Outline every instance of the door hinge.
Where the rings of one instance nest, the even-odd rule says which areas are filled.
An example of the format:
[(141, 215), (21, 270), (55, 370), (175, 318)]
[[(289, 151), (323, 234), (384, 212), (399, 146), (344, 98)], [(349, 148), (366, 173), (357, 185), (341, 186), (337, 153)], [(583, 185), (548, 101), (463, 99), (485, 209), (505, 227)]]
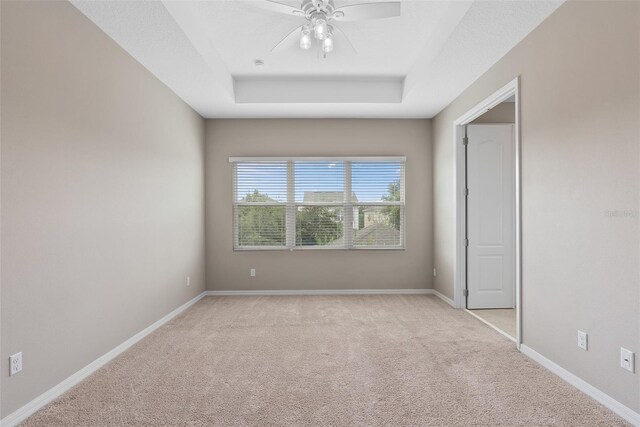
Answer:
[(463, 137), (463, 143), (464, 145), (468, 145), (468, 137), (464, 136), (466, 137)]
[(466, 247), (470, 246), (469, 245), (469, 242), (468, 237), (467, 239), (466, 237), (464, 242)]
[(469, 194), (469, 189), (467, 188), (465, 188), (465, 196), (468, 196)]
[(469, 294), (469, 293), (468, 289), (463, 289), (463, 296), (467, 297)]

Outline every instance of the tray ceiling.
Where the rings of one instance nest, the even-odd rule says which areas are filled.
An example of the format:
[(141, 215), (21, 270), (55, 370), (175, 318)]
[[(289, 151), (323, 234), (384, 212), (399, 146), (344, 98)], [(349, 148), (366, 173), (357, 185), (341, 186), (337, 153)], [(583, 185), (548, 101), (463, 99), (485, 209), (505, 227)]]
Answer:
[[(338, 24), (358, 53), (353, 53), (342, 37), (336, 37), (335, 48), (324, 60), (315, 49), (304, 51), (295, 46), (278, 53), (271, 52), (272, 47), (303, 21), (297, 17), (278, 14), (254, 7), (251, 1), (75, 1), (74, 5), (137, 60), (204, 117), (388, 117), (427, 118), (435, 115), (520, 41), (560, 5), (562, 1), (402, 1), (401, 17), (373, 21), (345, 22)], [(336, 0), (336, 7), (361, 2)], [(296, 7), (300, 2), (279, 0)], [(264, 66), (256, 67), (255, 60), (263, 60)]]

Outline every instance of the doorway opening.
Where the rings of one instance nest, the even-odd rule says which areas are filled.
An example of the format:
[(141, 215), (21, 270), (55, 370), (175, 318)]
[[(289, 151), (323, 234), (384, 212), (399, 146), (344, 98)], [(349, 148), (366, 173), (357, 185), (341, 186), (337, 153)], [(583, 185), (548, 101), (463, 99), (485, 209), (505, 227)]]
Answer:
[(484, 100), (454, 122), (454, 139), (456, 159), (456, 275), (454, 283), (454, 303), (515, 342), (519, 349), (522, 340), (521, 323), (520, 179), (519, 96), (519, 80), (517, 78)]

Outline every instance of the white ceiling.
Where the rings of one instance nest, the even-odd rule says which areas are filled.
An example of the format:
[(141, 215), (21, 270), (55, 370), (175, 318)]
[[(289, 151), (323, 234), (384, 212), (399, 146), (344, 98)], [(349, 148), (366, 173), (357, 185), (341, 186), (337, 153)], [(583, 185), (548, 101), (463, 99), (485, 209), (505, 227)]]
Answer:
[[(354, 22), (345, 22), (334, 24), (345, 33), (358, 53), (354, 54), (341, 33), (336, 32), (335, 50), (323, 60), (316, 49), (305, 51), (296, 46), (280, 53), (270, 53), (271, 49), (290, 32), (304, 22), (304, 18), (274, 13), (250, 6), (254, 1), (213, 2), (183, 3), (181, 7), (191, 7), (200, 20), (204, 33), (214, 44), (222, 60), (231, 74), (235, 76), (242, 75), (260, 76), (269, 75), (288, 76), (311, 75), (405, 76), (421, 51), (415, 48), (425, 46), (430, 36), (448, 10), (445, 2), (403, 2), (402, 7), (402, 16), (397, 18)], [(335, 0), (336, 7), (357, 3), (357, 1)], [(265, 67), (257, 68), (253, 64), (256, 58), (265, 60)], [(279, 0), (280, 2), (299, 7), (300, 1)], [(378, 0), (362, 0), (362, 2), (372, 3)]]
[[(338, 24), (358, 52), (353, 52), (343, 36), (336, 36), (336, 49), (323, 60), (314, 49), (304, 51), (295, 46), (277, 54), (270, 51), (282, 38), (303, 22), (301, 18), (274, 13), (252, 6), (253, 1), (96, 1), (72, 0), (73, 4), (170, 88), (204, 117), (409, 117), (426, 118), (434, 116), (556, 9), (563, 1), (403, 1), (401, 17), (373, 21), (345, 22)], [(381, 0), (335, 0), (336, 6)], [(301, 1), (279, 0), (297, 8)], [(264, 60), (264, 67), (255, 67), (255, 59)]]

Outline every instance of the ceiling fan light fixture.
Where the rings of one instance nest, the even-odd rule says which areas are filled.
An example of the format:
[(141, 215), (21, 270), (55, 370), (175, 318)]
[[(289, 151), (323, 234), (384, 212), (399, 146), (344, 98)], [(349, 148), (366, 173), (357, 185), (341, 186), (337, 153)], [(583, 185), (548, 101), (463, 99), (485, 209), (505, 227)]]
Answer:
[(314, 36), (317, 40), (321, 40), (324, 39), (327, 33), (327, 23), (326, 19), (323, 18), (325, 17), (319, 17), (314, 20)]
[(333, 34), (332, 27), (328, 25), (327, 33), (325, 37), (322, 41), (322, 49), (325, 54), (330, 52), (333, 51), (334, 46), (333, 39)]
[(299, 47), (304, 50), (311, 49), (315, 38), (318, 43), (318, 52), (323, 51), (325, 59), (327, 53), (334, 51), (333, 29), (339, 30), (339, 43), (346, 41), (346, 47), (350, 47), (352, 52), (356, 53), (355, 49), (341, 29), (333, 24), (342, 22), (381, 19), (401, 16), (401, 0), (365, 0), (361, 3), (347, 5), (336, 8), (334, 0), (302, 0), (299, 8), (282, 3), (283, 0), (260, 0), (262, 1), (249, 2), (263, 9), (303, 18), (305, 22), (294, 29), (270, 50), (273, 52), (277, 52), (299, 41)]
[(301, 31), (300, 44), (300, 48), (307, 50), (311, 48), (311, 35), (310, 30), (308, 26), (304, 26)]
[(332, 51), (333, 51), (333, 41), (332, 37), (327, 37), (323, 40), (323, 44), (322, 48), (324, 53), (328, 53)]

